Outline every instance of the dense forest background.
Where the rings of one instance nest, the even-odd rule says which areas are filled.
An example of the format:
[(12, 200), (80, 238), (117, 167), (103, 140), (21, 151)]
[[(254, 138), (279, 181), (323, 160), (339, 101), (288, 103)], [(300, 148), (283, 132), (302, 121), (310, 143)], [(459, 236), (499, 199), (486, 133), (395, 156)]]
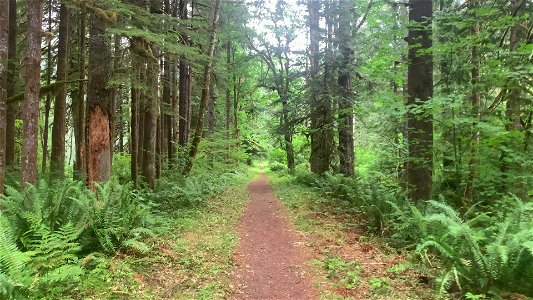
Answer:
[(127, 248), (143, 253), (150, 247), (143, 242), (157, 222), (152, 215), (163, 215), (217, 192), (252, 163), (265, 160), (272, 171), (285, 173), (337, 200), (336, 205), (365, 214), (374, 233), (389, 237), (396, 247), (439, 257), (442, 274), (436, 285), (453, 294), (460, 289), (482, 294), (501, 290), (533, 295), (533, 203), (533, 87), (533, 38), (532, 3), (525, 0), (412, 0), (408, 2), (364, 0), (250, 1), (158, 0), (64, 0), (0, 0), (0, 188), (2, 212), (0, 218), (0, 294), (9, 297), (60, 295), (89, 271), (79, 260), (94, 252), (110, 255)]

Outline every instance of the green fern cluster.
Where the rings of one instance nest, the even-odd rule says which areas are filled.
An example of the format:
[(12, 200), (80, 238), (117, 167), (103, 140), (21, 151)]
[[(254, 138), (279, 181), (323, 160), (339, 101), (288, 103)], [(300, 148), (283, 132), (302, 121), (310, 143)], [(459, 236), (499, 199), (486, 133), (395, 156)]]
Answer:
[(107, 253), (114, 253), (124, 247), (144, 253), (149, 251), (149, 246), (141, 241), (148, 236), (154, 235), (149, 228), (157, 222), (151, 212), (153, 207), (145, 198), (144, 193), (133, 190), (132, 184), (120, 185), (115, 179), (105, 184), (96, 186), (96, 191), (93, 195), (92, 201), (89, 202), (88, 217), (86, 236), (90, 242), (98, 241), (98, 245), (95, 250), (102, 250)]
[(372, 184), (356, 177), (347, 177), (342, 175), (327, 172), (321, 176), (315, 175), (308, 171), (297, 170), (295, 177), (295, 181), (315, 188), (321, 193), (333, 199), (340, 200), (340, 207), (347, 212), (361, 212), (370, 218), (372, 226), (371, 228), (377, 232), (382, 233), (385, 228), (385, 218), (391, 212), (391, 208), (386, 201), (395, 201), (400, 196), (396, 189), (389, 187), (385, 184)]
[(0, 298), (12, 299), (39, 298), (41, 294), (49, 297), (60, 294), (79, 281), (87, 271), (80, 262), (80, 257), (94, 251), (112, 254), (121, 249), (130, 249), (145, 253), (151, 248), (143, 242), (145, 237), (152, 234), (148, 228), (153, 224), (154, 220), (151, 215), (152, 208), (144, 198), (143, 193), (135, 192), (130, 185), (121, 185), (115, 180), (97, 187), (96, 193), (89, 191), (83, 183), (67, 180), (49, 182), (42, 180), (35, 186), (28, 185), (23, 191), (8, 186), (5, 196), (0, 197), (0, 205), (4, 208), (0, 216)]
[(177, 208), (195, 206), (201, 205), (208, 197), (223, 189), (230, 183), (234, 182), (239, 178), (245, 178), (244, 174), (237, 169), (236, 171), (223, 173), (204, 173), (192, 176), (184, 177), (179, 174), (174, 174), (170, 176), (161, 178), (158, 183), (157, 189), (154, 193), (150, 194), (150, 199), (157, 204), (160, 209), (165, 210), (173, 210)]
[(462, 216), (442, 199), (438, 201), (429, 201), (423, 212), (413, 205), (408, 205), (404, 211), (404, 219), (411, 219), (404, 231), (416, 232), (414, 238), (421, 238), (416, 250), (429, 260), (428, 252), (437, 254), (444, 267), (443, 275), (438, 281), (438, 290), (440, 294), (444, 293), (449, 290), (452, 286), (460, 290), (472, 291), (478, 293), (490, 293), (501, 289), (533, 295), (533, 245), (533, 203), (525, 203), (516, 197), (511, 201), (505, 201), (506, 205), (503, 210), (496, 213), (477, 212), (474, 206)]

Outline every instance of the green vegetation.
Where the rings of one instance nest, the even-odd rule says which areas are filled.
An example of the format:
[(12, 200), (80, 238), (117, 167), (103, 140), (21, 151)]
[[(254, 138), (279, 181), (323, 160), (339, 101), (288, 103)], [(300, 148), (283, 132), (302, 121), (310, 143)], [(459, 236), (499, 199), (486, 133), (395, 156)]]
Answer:
[[(0, 260), (1, 296), (6, 299), (53, 299), (74, 297), (79, 298), (98, 294), (99, 299), (112, 296), (119, 277), (131, 286), (138, 268), (148, 267), (168, 254), (160, 247), (170, 247), (176, 258), (181, 257), (176, 263), (190, 269), (195, 276), (214, 276), (223, 271), (227, 273), (231, 265), (231, 254), (235, 241), (232, 231), (247, 196), (240, 185), (250, 178), (245, 172), (238, 171), (214, 176), (189, 177), (171, 188), (163, 179), (157, 192), (146, 190), (133, 190), (131, 184), (123, 185), (114, 180), (104, 185), (98, 185), (95, 194), (85, 188), (82, 183), (66, 179), (61, 181), (40, 181), (38, 186), (29, 186), (22, 192), (9, 187), (0, 202), (4, 209), (0, 215), (1, 235)], [(213, 265), (211, 270), (205, 261), (212, 250), (223, 257), (218, 257), (223, 263)], [(182, 235), (185, 231), (200, 236), (203, 231), (211, 233), (197, 241), (186, 241)], [(237, 184), (240, 190), (234, 188), (213, 200), (211, 196)], [(174, 244), (161, 246), (161, 242)], [(214, 285), (213, 291), (221, 292)], [(208, 293), (211, 288), (207, 287), (204, 293)], [(119, 265), (115, 271), (115, 263)], [(190, 292), (200, 292), (194, 289)]]
[(0, 299), (224, 298), (232, 287), (226, 276), (231, 264), (235, 220), (246, 197), (242, 184), (255, 163), (274, 175), (273, 182), (313, 254), (314, 270), (327, 297), (494, 299), (533, 297), (533, 0), (123, 0), (0, 0)]
[[(508, 196), (493, 204), (495, 211), (488, 211), (481, 205), (476, 205), (465, 211), (458, 211), (442, 197), (437, 201), (429, 201), (419, 205), (406, 201), (403, 194), (393, 187), (377, 189), (362, 179), (348, 178), (342, 176), (329, 174), (318, 176), (306, 171), (298, 171), (294, 176), (286, 175), (279, 194), (282, 199), (289, 199), (301, 192), (287, 193), (287, 182), (311, 187), (325, 198), (311, 197), (305, 200), (303, 208), (289, 200), (287, 204), (290, 208), (308, 213), (331, 210), (347, 219), (355, 218), (359, 220), (363, 217), (365, 221), (358, 225), (368, 224), (368, 232), (381, 234), (383, 240), (398, 248), (413, 251), (420, 257), (420, 263), (426, 263), (428, 268), (436, 270), (440, 275), (435, 278), (434, 286), (438, 296), (449, 295), (490, 295), (498, 298), (502, 290), (528, 295), (533, 293), (529, 283), (533, 281), (533, 231), (533, 207), (531, 203), (525, 203), (516, 197)], [(346, 268), (348, 262), (334, 258), (323, 261), (329, 277)], [(295, 222), (303, 231), (311, 231), (325, 224), (307, 223), (305, 219), (315, 219), (317, 216), (311, 215), (298, 215)], [(390, 285), (389, 279), (375, 277), (367, 280), (372, 290), (387, 290)], [(389, 274), (402, 273), (411, 267), (408, 263), (403, 262), (386, 269)], [(419, 266), (415, 269), (425, 269), (426, 267)]]

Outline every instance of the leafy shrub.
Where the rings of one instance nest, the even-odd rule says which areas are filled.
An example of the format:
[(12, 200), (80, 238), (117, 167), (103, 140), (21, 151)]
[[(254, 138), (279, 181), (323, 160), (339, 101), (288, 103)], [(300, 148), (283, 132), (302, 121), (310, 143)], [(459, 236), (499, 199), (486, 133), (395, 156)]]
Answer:
[(49, 295), (55, 295), (60, 293), (80, 280), (85, 271), (78, 262), (77, 254), (80, 248), (76, 240), (81, 232), (69, 223), (60, 227), (54, 231), (38, 221), (31, 222), (30, 230), (25, 235), (26, 244), (23, 251), (17, 244), (17, 240), (12, 227), (5, 215), (0, 214), (0, 294), (5, 299), (24, 299), (28, 297), (36, 298), (37, 295), (41, 295), (45, 292)]
[(271, 150), (269, 154), (269, 163), (273, 163), (275, 162), (283, 164), (287, 163), (286, 162), (286, 154), (284, 150), (279, 148), (274, 148), (276, 149)]
[(112, 164), (113, 168), (113, 173), (114, 177), (118, 178), (119, 182), (126, 183), (131, 180), (131, 155), (127, 153), (117, 151), (113, 153), (113, 160)]
[(422, 253), (429, 251), (437, 256), (446, 269), (438, 280), (438, 290), (440, 294), (444, 293), (453, 286), (457, 289), (466, 289), (472, 292), (481, 293), (494, 292), (499, 288), (531, 295), (533, 291), (530, 284), (533, 280), (533, 207), (533, 203), (524, 203), (516, 197), (511, 201), (506, 200), (501, 208), (494, 213), (480, 212), (475, 212), (475, 207), (468, 211), (462, 216), (441, 198), (439, 202), (435, 201), (428, 201), (427, 205), (420, 208), (408, 203), (402, 207), (396, 204), (395, 208), (396, 224), (406, 221), (405, 227), (396, 226), (395, 231), (401, 232), (404, 236), (418, 241), (417, 252)]
[(201, 205), (209, 196), (225, 188), (229, 184), (244, 177), (244, 173), (238, 169), (224, 173), (216, 172), (207, 172), (184, 177), (178, 172), (159, 179), (157, 188), (155, 192), (149, 195), (150, 199), (157, 204), (159, 209), (164, 210), (173, 210), (182, 207), (188, 207)]
[(277, 162), (273, 162), (269, 163), (269, 168), (271, 171), (278, 172), (286, 171), (287, 170), (287, 166), (283, 163)]
[(401, 195), (392, 187), (388, 187), (383, 184), (368, 183), (356, 177), (349, 177), (342, 175), (327, 172), (321, 176), (316, 175), (306, 170), (297, 170), (295, 174), (295, 181), (315, 188), (323, 194), (342, 201), (336, 204), (346, 212), (362, 212), (370, 218), (373, 230), (377, 232), (382, 233), (384, 229), (386, 216), (391, 212), (391, 208), (386, 201), (396, 201)]
[(146, 200), (142, 192), (135, 191), (130, 183), (125, 185), (121, 185), (114, 179), (105, 184), (98, 184), (96, 187), (96, 192), (91, 194), (92, 198), (88, 212), (88, 220), (86, 235), (85, 239), (94, 245), (96, 240), (99, 246), (94, 250), (102, 250), (108, 253), (114, 253), (123, 247), (132, 249), (141, 252), (145, 252), (150, 248), (141, 241), (143, 237), (154, 235), (148, 228), (154, 225), (155, 219), (151, 212), (152, 208), (152, 204)]
[(0, 215), (0, 296), (9, 299), (39, 298), (43, 295), (50, 297), (60, 294), (80, 281), (86, 271), (78, 260), (81, 255), (90, 251), (101, 251), (112, 253), (122, 248), (133, 249), (140, 252), (147, 252), (150, 248), (141, 240), (152, 232), (146, 228), (154, 222), (150, 212), (151, 207), (144, 199), (143, 194), (132, 190), (131, 185), (120, 185), (115, 179), (106, 184), (97, 186), (97, 192), (93, 193), (86, 189), (83, 183), (68, 179), (54, 182), (39, 181), (37, 186), (27, 185), (23, 192), (11, 187), (7, 187), (5, 196), (0, 196), (0, 204), (4, 209)]

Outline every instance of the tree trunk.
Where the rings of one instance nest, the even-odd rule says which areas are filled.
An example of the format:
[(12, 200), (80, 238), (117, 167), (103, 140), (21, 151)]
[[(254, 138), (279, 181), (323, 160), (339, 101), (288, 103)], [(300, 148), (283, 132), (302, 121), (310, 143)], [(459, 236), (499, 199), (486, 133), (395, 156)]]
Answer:
[(94, 182), (107, 182), (111, 175), (111, 169), (112, 165), (111, 158), (111, 111), (112, 103), (111, 92), (108, 86), (111, 75), (111, 69), (108, 67), (112, 65), (110, 42), (110, 38), (105, 34), (105, 21), (92, 14), (91, 19), (89, 48), (88, 87), (87, 116), (87, 162), (88, 184), (91, 189), (95, 189)]
[(148, 64), (146, 79), (146, 83), (148, 88), (148, 96), (144, 104), (144, 114), (143, 149), (143, 175), (146, 182), (151, 189), (155, 189), (156, 173), (156, 156), (158, 108), (158, 82), (159, 66), (157, 61), (150, 61)]
[(38, 130), (39, 132), (39, 102), (40, 80), (41, 48), (42, 8), (42, 0), (27, 0), (27, 22), (28, 26), (27, 37), (27, 54), (25, 74), (26, 85), (25, 88), (25, 98), (22, 107), (23, 137), (21, 184), (24, 185), (27, 183), (35, 184), (37, 180)]
[(9, 23), (9, 0), (0, 0), (0, 7), (4, 7), (0, 12), (0, 196), (4, 193), (5, 164), (6, 138), (6, 123), (7, 101), (7, 88), (8, 66), (8, 59)]
[[(239, 105), (239, 93), (238, 93), (240, 86), (240, 77), (238, 81), (235, 74), (233, 76), (233, 96), (234, 94), (233, 101), (233, 122), (234, 122), (233, 126), (234, 130), (233, 134), (235, 139), (239, 139), (240, 135), (239, 121), (238, 117)], [(232, 61), (235, 61), (234, 57)]]
[(209, 136), (212, 137), (214, 133), (216, 124), (216, 111), (215, 113), (216, 102), (214, 90), (214, 86), (213, 80), (211, 80), (211, 84), (209, 92), (209, 97), (207, 113), (208, 133)]
[[(49, 122), (49, 118), (51, 107), (52, 97), (52, 93), (48, 92), (45, 99), (44, 126), (42, 136), (42, 171), (44, 175), (47, 169), (48, 161), (48, 149), (49, 129), (50, 127)], [(52, 70), (52, 39), (48, 39), (47, 48), (46, 71), (46, 84), (49, 85), (51, 84)], [(48, 0), (48, 5), (47, 28), (48, 32), (52, 33), (52, 0)]]
[(228, 82), (226, 87), (225, 112), (225, 124), (226, 138), (229, 139), (230, 137), (231, 113), (231, 93), (230, 82), (231, 74), (230, 76), (231, 68), (231, 62), (232, 46), (232, 42), (228, 41), (226, 45), (226, 66), (228, 74)]
[(338, 37), (340, 52), (338, 84), (341, 91), (338, 104), (339, 112), (339, 126), (338, 130), (339, 140), (339, 169), (340, 173), (349, 176), (354, 175), (355, 162), (354, 149), (354, 122), (352, 98), (352, 86), (351, 73), (352, 57), (351, 40), (352, 32), (350, 23), (353, 18), (350, 1), (339, 1), (339, 18)]
[(72, 106), (74, 131), (75, 145), (76, 152), (74, 168), (74, 178), (82, 180), (86, 180), (87, 176), (86, 147), (85, 116), (85, 81), (85, 62), (86, 64), (85, 55), (86, 33), (86, 25), (85, 14), (81, 14), (78, 31), (78, 68), (79, 76), (78, 91), (76, 97), (72, 100), (73, 102)]
[(312, 173), (322, 174), (329, 170), (333, 145), (332, 117), (331, 106), (328, 96), (321, 95), (320, 86), (318, 75), (320, 66), (319, 64), (320, 22), (320, 0), (311, 0), (308, 2), (309, 18), (310, 43), (309, 47), (310, 73), (311, 115), (311, 144), (310, 165)]
[[(7, 69), (7, 98), (14, 96), (16, 93), (16, 79), (18, 76), (15, 62), (16, 58), (17, 32), (17, 15), (16, 0), (9, 0), (9, 5), (8, 9), (9, 13), (9, 23), (8, 46), (8, 60), (9, 58)], [(5, 149), (6, 168), (14, 167), (15, 161), (15, 128), (16, 118), (19, 113), (19, 103), (11, 103), (7, 105), (6, 128), (6, 151)]]
[(131, 91), (131, 111), (130, 128), (130, 132), (131, 140), (130, 138), (131, 168), (131, 179), (136, 186), (138, 176), (139, 164), (138, 160), (139, 154), (139, 113), (140, 91), (138, 87), (140, 83), (140, 71), (141, 67), (140, 64), (139, 59), (135, 53), (131, 53), (132, 67), (132, 76), (131, 80), (132, 84)]
[(204, 122), (204, 116), (208, 101), (211, 79), (211, 72), (216, 43), (217, 32), (217, 28), (219, 20), (220, 0), (216, 0), (213, 12), (211, 34), (209, 42), (209, 46), (207, 54), (209, 58), (204, 68), (203, 81), (203, 85), (197, 122), (187, 161), (183, 171), (183, 175), (188, 175), (192, 169), (193, 161), (197, 154), (199, 149), (199, 145), (202, 137)]
[[(65, 165), (65, 148), (66, 126), (66, 99), (67, 93), (66, 84), (62, 83), (56, 92), (52, 133), (51, 166), (51, 170), (54, 175), (60, 178), (63, 178)], [(60, 18), (59, 25), (58, 52), (57, 63), (56, 82), (66, 82), (68, 77), (68, 63), (69, 27), (69, 12), (67, 6), (63, 3), (61, 3), (59, 17)]]
[[(179, 141), (178, 139), (179, 146), (183, 147), (188, 144), (189, 136), (189, 129), (190, 127), (189, 122), (190, 118), (189, 114), (190, 106), (190, 76), (191, 76), (189, 64), (184, 56), (180, 57), (179, 70)], [(188, 19), (188, 15), (187, 0), (180, 0), (179, 7), (180, 14), (180, 18), (184, 20)], [(188, 43), (187, 38), (184, 36), (182, 43), (187, 46)]]
[(171, 163), (174, 159), (173, 137), (172, 108), (172, 74), (173, 64), (171, 59), (169, 55), (166, 55), (164, 59), (164, 67), (163, 86), (162, 103), (163, 101), (161, 116), (163, 119), (163, 125), (164, 131), (162, 136), (163, 138), (163, 145), (165, 149), (167, 154), (168, 162)]
[[(408, 151), (409, 155), (406, 168), (409, 191), (409, 195), (412, 200), (426, 200), (431, 197), (432, 185), (433, 155), (432, 151), (433, 137), (433, 123), (431, 113), (422, 106), (433, 96), (433, 61), (432, 54), (428, 52), (432, 45), (431, 34), (432, 0), (409, 0), (410, 9), (409, 20), (415, 23), (409, 30), (408, 41), (409, 48), (408, 57), (408, 78), (407, 83), (409, 112), (407, 117), (408, 131)], [(413, 113), (416, 107), (422, 113)]]
[[(479, 53), (477, 45), (473, 45), (471, 52), (472, 67), (471, 70), (471, 80), (472, 90), (470, 98), (470, 101), (472, 116), (475, 120), (472, 124), (472, 139), (470, 145), (470, 154), (467, 178), (466, 180), (464, 196), (468, 202), (468, 205), (472, 205), (474, 200), (474, 186), (473, 186), (476, 174), (476, 170), (478, 163), (480, 136), (480, 132), (478, 128), (478, 123), (480, 120), (480, 92), (478, 87), (480, 74), (480, 69)], [(480, 29), (480, 25), (479, 21), (476, 21), (472, 30), (472, 34), (474, 38), (474, 43), (477, 43), (477, 38), (479, 37)], [(476, 6), (474, 3), (474, 9)]]

